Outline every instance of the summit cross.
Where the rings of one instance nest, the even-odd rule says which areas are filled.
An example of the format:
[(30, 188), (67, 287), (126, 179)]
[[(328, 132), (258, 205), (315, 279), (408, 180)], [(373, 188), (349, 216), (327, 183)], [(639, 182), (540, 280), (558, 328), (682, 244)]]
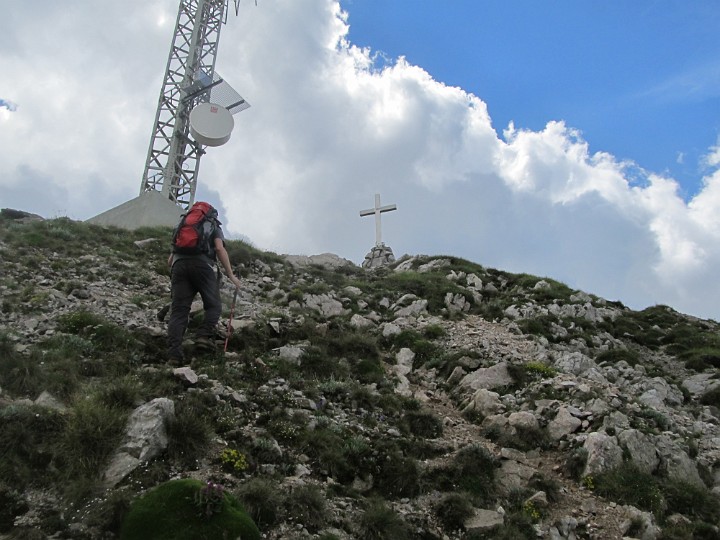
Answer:
[(363, 217), (370, 215), (375, 215), (376, 241), (376, 246), (382, 246), (381, 235), (381, 213), (392, 211), (398, 209), (395, 204), (383, 206), (380, 203), (380, 195), (375, 193), (375, 204), (374, 208), (360, 211), (360, 216)]

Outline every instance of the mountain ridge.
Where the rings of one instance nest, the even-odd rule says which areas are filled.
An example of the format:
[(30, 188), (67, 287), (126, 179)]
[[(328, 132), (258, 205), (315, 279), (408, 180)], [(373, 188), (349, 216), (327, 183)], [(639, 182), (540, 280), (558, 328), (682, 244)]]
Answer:
[[(388, 267), (370, 270), (263, 252), (242, 241), (228, 241), (228, 253), (243, 278), (227, 354), (195, 354), (191, 365), (176, 371), (164, 365), (164, 327), (156, 313), (170, 300), (166, 261), (170, 229), (142, 229), (132, 232), (4, 211), (0, 216), (0, 258), (3, 262), (0, 385), (0, 418), (7, 433), (18, 433), (18, 442), (3, 445), (11, 466), (0, 468), (0, 494), (9, 515), (0, 520), (0, 536), (36, 538), (116, 538), (128, 508), (143, 492), (177, 476), (220, 483), (240, 499), (267, 538), (622, 538), (717, 538), (717, 495), (720, 490), (720, 340), (717, 323), (684, 315), (662, 305), (637, 312), (547, 278), (503, 272), (451, 256), (405, 256)], [(170, 399), (174, 411), (160, 423), (165, 442), (107, 489), (107, 467), (127, 442), (131, 413), (159, 399)], [(77, 423), (92, 424), (94, 417), (103, 430), (94, 453), (81, 450), (90, 438)], [(223, 281), (225, 304), (218, 343), (223, 343), (232, 292)], [(31, 427), (36, 421), (52, 434), (45, 442)], [(86, 461), (75, 464), (73, 451)]]

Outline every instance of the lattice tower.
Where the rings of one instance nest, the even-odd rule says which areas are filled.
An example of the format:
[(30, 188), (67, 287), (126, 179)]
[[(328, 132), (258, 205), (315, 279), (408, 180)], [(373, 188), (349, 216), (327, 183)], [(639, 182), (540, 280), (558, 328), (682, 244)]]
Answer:
[[(204, 152), (201, 146), (189, 137), (189, 113), (198, 103), (210, 101), (213, 88), (220, 90), (223, 80), (214, 72), (221, 27), (227, 20), (228, 0), (181, 0), (174, 35), (158, 104), (154, 126), (139, 194), (153, 190), (159, 191), (181, 207), (188, 208), (194, 202), (200, 158)], [(239, 95), (235, 94), (240, 101), (234, 104), (236, 110), (241, 110), (245, 103)], [(237, 15), (239, 0), (234, 0)]]

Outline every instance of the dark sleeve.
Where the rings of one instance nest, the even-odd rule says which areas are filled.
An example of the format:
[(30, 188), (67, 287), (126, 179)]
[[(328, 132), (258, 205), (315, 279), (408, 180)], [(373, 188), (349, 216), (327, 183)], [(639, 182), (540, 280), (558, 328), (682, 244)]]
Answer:
[(215, 238), (220, 238), (222, 242), (224, 246), (225, 244), (225, 240), (224, 235), (222, 229), (220, 225), (217, 225), (215, 229), (215, 233), (213, 237), (213, 241), (214, 239)]

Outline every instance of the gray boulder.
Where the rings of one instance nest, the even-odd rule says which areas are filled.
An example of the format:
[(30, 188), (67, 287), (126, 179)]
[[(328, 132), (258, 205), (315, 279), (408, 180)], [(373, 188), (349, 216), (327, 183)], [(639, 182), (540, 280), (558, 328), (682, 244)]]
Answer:
[(551, 439), (555, 440), (559, 440), (576, 431), (580, 428), (582, 421), (571, 414), (567, 407), (561, 407), (558, 411), (557, 415), (553, 420), (548, 423), (547, 430)]
[(651, 436), (643, 433), (635, 429), (629, 429), (621, 432), (617, 435), (618, 443), (625, 449), (630, 456), (632, 462), (643, 472), (650, 474), (656, 471), (660, 462), (655, 446), (655, 442)]
[(659, 470), (663, 475), (672, 480), (691, 484), (701, 488), (705, 486), (698, 472), (696, 464), (689, 456), (678, 442), (672, 439), (667, 434), (662, 434), (655, 438), (657, 451), (660, 459)]
[(588, 453), (586, 465), (583, 472), (583, 476), (593, 475), (609, 471), (616, 468), (622, 464), (622, 451), (615, 437), (601, 432), (594, 432), (589, 434), (583, 446)]
[(467, 534), (476, 533), (482, 533), (487, 532), (495, 527), (504, 525), (504, 515), (494, 510), (480, 509), (475, 509), (473, 516), (465, 521), (464, 526), (466, 530)]
[(459, 383), (459, 387), (473, 390), (477, 390), (482, 388), (487, 389), (494, 389), (512, 384), (513, 380), (508, 371), (507, 363), (503, 362), (487, 368), (481, 368), (465, 376)]
[(495, 414), (503, 409), (503, 405), (500, 399), (499, 394), (482, 388), (475, 392), (464, 407), (462, 412), (475, 412), (485, 417)]
[(303, 299), (307, 307), (317, 310), (321, 315), (327, 318), (343, 315), (345, 311), (341, 302), (327, 294), (315, 295), (309, 294), (305, 294)]
[(105, 486), (109, 488), (116, 485), (139, 465), (152, 459), (161, 454), (167, 447), (168, 441), (166, 429), (166, 425), (174, 416), (174, 402), (167, 398), (157, 398), (142, 405), (133, 411), (128, 420), (124, 439), (117, 451), (104, 475)]

